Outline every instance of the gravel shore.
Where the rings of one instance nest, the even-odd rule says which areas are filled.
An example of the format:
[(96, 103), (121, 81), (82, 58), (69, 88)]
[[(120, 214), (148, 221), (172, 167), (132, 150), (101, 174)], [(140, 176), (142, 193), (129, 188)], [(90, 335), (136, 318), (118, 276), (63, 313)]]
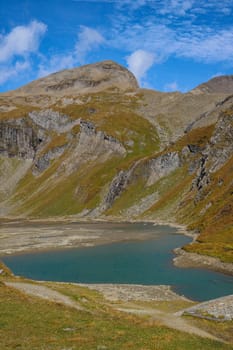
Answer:
[(133, 300), (146, 301), (168, 301), (183, 300), (187, 301), (188, 299), (183, 296), (181, 296), (172, 291), (171, 287), (166, 285), (156, 285), (150, 286), (130, 284), (75, 284), (77, 285), (89, 288), (90, 289), (95, 290), (103, 294), (106, 299), (110, 301), (129, 301)]
[(196, 253), (190, 253), (185, 251), (181, 248), (177, 248), (173, 250), (177, 255), (173, 260), (174, 265), (178, 267), (185, 268), (195, 267), (208, 269), (227, 274), (232, 275), (233, 275), (233, 264), (229, 263), (224, 263), (220, 261), (220, 260), (216, 258), (198, 254)]

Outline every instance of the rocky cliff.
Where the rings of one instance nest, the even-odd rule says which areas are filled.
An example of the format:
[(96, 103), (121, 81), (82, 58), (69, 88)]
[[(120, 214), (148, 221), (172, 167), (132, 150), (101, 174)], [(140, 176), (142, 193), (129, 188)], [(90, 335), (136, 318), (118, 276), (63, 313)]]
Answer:
[(25, 119), (15, 121), (11, 120), (0, 123), (0, 155), (7, 157), (18, 157), (27, 159), (31, 159), (35, 156), (38, 145), (42, 142), (35, 129), (29, 125)]
[(233, 96), (232, 77), (218, 77), (185, 94), (179, 93), (163, 93), (139, 88), (133, 74), (110, 60), (95, 64), (56, 73), (32, 83), (15, 91), (0, 95), (0, 174), (1, 178), (0, 193), (0, 216), (12, 216), (44, 218), (50, 217), (101, 218), (152, 220), (183, 223), (200, 234), (197, 242), (185, 249), (216, 256), (225, 261), (232, 261), (232, 214), (233, 126)]

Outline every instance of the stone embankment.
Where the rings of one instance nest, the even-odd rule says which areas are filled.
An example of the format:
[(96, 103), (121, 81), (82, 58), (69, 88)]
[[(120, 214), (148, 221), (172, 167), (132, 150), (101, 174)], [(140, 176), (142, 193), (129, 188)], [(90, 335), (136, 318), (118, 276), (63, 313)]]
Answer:
[(232, 321), (233, 319), (233, 295), (228, 295), (230, 296), (223, 297), (205, 302), (194, 306), (177, 313), (177, 315), (189, 315), (197, 317), (202, 318), (218, 321)]

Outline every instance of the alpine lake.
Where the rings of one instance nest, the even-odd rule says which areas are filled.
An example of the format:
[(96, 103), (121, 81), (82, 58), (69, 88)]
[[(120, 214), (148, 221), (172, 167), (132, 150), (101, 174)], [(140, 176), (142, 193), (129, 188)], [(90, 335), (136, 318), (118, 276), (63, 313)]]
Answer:
[(36, 280), (85, 283), (138, 284), (143, 285), (170, 285), (175, 292), (193, 300), (202, 301), (212, 299), (233, 293), (233, 277), (212, 271), (199, 268), (178, 268), (173, 265), (174, 254), (173, 249), (184, 245), (190, 242), (191, 238), (179, 233), (176, 228), (164, 225), (155, 225), (151, 223), (73, 223), (69, 226), (73, 231), (82, 229), (87, 232), (101, 231), (105, 237), (114, 237), (127, 235), (128, 239), (111, 242), (104, 244), (96, 242), (92, 245), (86, 246), (31, 251), (8, 255), (4, 255), (0, 258), (15, 274)]

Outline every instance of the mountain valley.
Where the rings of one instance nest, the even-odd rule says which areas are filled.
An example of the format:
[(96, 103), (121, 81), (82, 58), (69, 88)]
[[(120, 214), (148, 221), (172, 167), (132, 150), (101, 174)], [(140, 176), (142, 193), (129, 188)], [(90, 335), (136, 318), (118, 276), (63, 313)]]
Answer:
[(61, 220), (81, 220), (150, 221), (184, 225), (197, 236), (195, 242), (184, 247), (185, 251), (214, 257), (225, 263), (233, 263), (233, 204), (232, 200), (233, 190), (232, 170), (233, 166), (233, 76), (217, 77), (186, 93), (175, 92), (167, 93), (140, 88), (133, 74), (123, 67), (112, 61), (102, 62), (56, 73), (38, 80), (18, 89), (0, 95), (0, 213), (2, 220), (23, 219), (47, 220), (54, 218)]

